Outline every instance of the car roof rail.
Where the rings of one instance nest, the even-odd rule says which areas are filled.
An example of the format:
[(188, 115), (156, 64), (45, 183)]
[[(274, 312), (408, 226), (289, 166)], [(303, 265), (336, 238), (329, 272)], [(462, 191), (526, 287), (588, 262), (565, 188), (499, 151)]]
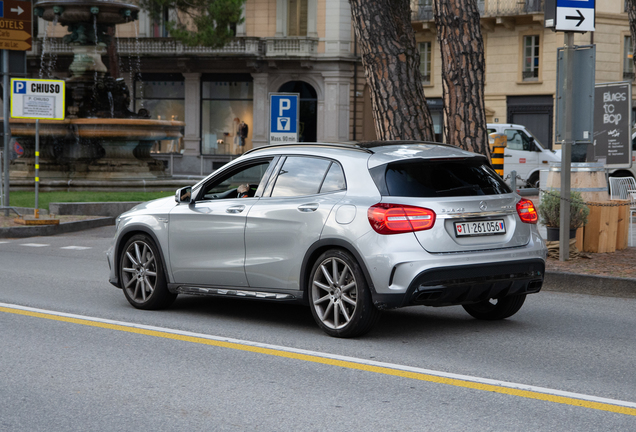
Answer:
[(395, 140), (391, 141), (375, 140), (372, 141), (363, 141), (356, 144), (360, 147), (370, 149), (377, 147), (391, 146), (396, 145), (434, 145), (447, 147), (454, 148), (459, 148), (449, 144), (429, 141), (415, 140)]
[(361, 151), (372, 154), (375, 152), (367, 148), (364, 148), (356, 144), (331, 143), (313, 142), (309, 143), (305, 142), (295, 142), (291, 143), (281, 143), (271, 144), (259, 147), (254, 148), (247, 151), (244, 154), (252, 153), (258, 151), (280, 147), (324, 147), (342, 149), (358, 151)]

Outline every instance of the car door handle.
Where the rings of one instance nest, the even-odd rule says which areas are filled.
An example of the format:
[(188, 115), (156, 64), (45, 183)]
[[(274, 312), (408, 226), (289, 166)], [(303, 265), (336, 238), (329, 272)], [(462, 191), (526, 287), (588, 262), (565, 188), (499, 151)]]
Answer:
[(307, 203), (309, 204), (304, 204), (299, 206), (298, 209), (299, 211), (304, 212), (312, 212), (317, 210), (319, 206), (319, 204), (317, 203)]
[(226, 213), (230, 213), (235, 214), (240, 213), (245, 209), (245, 205), (234, 205), (236, 206), (232, 206), (226, 209)]
[(504, 157), (512, 157), (512, 155), (510, 154), (504, 154)]

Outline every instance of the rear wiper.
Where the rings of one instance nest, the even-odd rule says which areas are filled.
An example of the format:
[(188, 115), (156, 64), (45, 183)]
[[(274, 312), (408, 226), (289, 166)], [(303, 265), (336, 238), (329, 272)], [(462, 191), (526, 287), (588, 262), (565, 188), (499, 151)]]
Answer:
[(466, 186), (461, 186), (444, 190), (438, 190), (437, 193), (443, 193), (461, 190), (470, 190), (477, 191), (480, 189), (479, 186), (475, 185), (464, 185)]

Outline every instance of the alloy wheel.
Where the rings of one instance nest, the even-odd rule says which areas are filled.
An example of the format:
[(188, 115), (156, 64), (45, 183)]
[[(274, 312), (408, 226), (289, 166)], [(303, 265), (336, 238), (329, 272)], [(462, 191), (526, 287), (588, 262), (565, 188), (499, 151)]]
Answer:
[(155, 290), (157, 279), (157, 267), (156, 258), (150, 245), (140, 239), (131, 243), (126, 250), (122, 265), (123, 286), (129, 296), (134, 302), (144, 303), (152, 296)]
[(356, 309), (358, 296), (356, 279), (349, 265), (339, 258), (331, 257), (324, 260), (317, 268), (312, 279), (312, 292), (313, 306), (321, 322), (327, 327), (333, 329), (342, 329), (350, 323)]

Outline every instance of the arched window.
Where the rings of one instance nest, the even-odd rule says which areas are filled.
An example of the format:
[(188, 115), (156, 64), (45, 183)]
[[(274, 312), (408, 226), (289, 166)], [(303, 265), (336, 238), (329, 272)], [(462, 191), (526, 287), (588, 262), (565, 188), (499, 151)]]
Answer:
[(317, 138), (317, 94), (314, 88), (308, 83), (301, 81), (291, 81), (284, 84), (279, 88), (279, 92), (290, 93), (299, 93), (300, 97), (299, 116), (299, 142), (316, 142)]

